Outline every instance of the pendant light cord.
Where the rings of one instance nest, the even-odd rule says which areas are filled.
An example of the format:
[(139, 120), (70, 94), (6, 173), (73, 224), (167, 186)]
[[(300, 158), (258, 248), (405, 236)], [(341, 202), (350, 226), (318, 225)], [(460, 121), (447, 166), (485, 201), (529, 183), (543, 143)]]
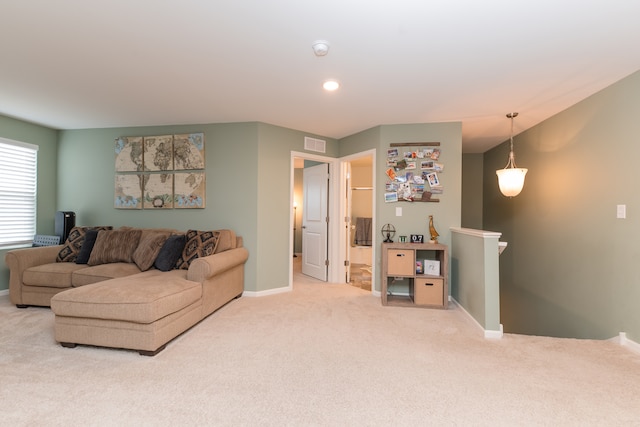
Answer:
[(515, 163), (515, 156), (513, 148), (513, 130), (514, 118), (517, 117), (518, 113), (517, 112), (513, 112), (508, 114), (507, 113), (507, 117), (511, 119), (510, 145), (510, 152), (508, 162), (506, 166), (505, 165), (505, 169), (510, 168), (517, 168), (516, 164)]

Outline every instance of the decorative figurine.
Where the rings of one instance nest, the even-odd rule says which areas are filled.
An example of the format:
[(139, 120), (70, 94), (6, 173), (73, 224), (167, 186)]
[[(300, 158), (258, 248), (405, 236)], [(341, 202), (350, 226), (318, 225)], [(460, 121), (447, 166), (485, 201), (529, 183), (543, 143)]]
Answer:
[(430, 243), (438, 243), (438, 239), (437, 241), (439, 235), (434, 226), (433, 221), (433, 215), (429, 215), (429, 228), (430, 236), (431, 238)]
[(387, 238), (382, 242), (387, 243), (392, 243), (393, 241), (392, 239), (396, 232), (395, 227), (391, 224), (386, 224), (382, 227), (381, 231), (383, 236)]

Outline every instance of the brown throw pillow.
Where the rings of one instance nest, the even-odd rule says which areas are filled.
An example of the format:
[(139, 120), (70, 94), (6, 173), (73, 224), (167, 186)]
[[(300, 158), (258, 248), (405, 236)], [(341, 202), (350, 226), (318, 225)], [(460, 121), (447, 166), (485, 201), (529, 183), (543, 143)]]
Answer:
[(170, 233), (158, 233), (148, 232), (140, 240), (138, 245), (132, 256), (133, 260), (141, 271), (146, 271), (152, 267), (161, 249), (168, 237)]
[(176, 263), (176, 269), (188, 269), (191, 262), (200, 257), (204, 257), (215, 253), (218, 242), (218, 231), (206, 231), (188, 230), (186, 234), (186, 243), (181, 256)]
[(57, 255), (56, 262), (75, 262), (79, 253), (80, 253), (85, 237), (87, 230), (93, 229), (94, 230), (111, 230), (112, 226), (98, 226), (96, 227), (74, 227), (71, 229), (63, 247)]
[(142, 233), (140, 229), (126, 229), (124, 230), (119, 230), (101, 231), (99, 232), (87, 265), (95, 265), (119, 262), (133, 263), (132, 255), (137, 247)]

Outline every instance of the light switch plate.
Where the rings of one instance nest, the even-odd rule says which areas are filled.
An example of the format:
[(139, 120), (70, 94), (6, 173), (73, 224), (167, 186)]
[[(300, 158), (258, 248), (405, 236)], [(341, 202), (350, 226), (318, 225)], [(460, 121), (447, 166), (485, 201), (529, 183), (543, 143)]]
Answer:
[(396, 216), (400, 217), (401, 215), (402, 217), (402, 207), (396, 207)]
[(617, 205), (617, 212), (616, 212), (618, 220), (619, 219), (625, 219), (626, 217), (626, 205), (622, 204), (621, 205)]

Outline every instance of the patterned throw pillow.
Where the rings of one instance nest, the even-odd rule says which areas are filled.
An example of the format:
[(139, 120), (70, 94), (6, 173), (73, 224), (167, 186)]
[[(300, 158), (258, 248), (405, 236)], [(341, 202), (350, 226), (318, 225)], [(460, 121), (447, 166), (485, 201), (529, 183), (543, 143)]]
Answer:
[(215, 253), (218, 242), (218, 231), (208, 231), (188, 230), (186, 234), (186, 243), (181, 256), (176, 263), (176, 269), (188, 269), (191, 262), (200, 257), (204, 257)]
[(73, 227), (68, 236), (63, 247), (57, 255), (56, 262), (75, 262), (85, 239), (86, 231), (90, 229), (99, 230), (111, 230), (113, 226), (99, 226), (97, 227)]
[(132, 257), (134, 252), (138, 245), (142, 231), (139, 229), (126, 228), (117, 230), (101, 231), (99, 232), (94, 246), (88, 261), (88, 265), (92, 266), (102, 264), (119, 262), (132, 263), (133, 261)]

